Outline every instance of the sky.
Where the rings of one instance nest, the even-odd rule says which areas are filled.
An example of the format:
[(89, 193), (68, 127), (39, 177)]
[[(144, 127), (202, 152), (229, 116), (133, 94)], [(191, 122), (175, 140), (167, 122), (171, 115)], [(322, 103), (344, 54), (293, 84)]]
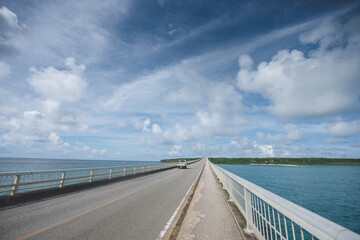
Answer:
[(216, 1), (186, 0), (103, 0), (56, 0), (50, 1), (0, 0), (0, 157), (130, 160), (157, 160), (169, 158), (207, 156), (212, 157), (305, 157), (360, 158), (360, 1), (286, 0), (233, 0)]

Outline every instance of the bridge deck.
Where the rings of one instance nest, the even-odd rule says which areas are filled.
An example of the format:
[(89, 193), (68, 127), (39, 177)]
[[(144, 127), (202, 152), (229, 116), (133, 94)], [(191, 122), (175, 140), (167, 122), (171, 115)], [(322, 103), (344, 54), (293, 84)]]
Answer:
[(199, 184), (194, 194), (194, 196), (178, 235), (177, 239), (222, 239), (243, 239), (241, 234), (222, 195), (221, 190), (218, 188), (217, 183), (208, 163), (207, 162), (203, 173), (200, 179)]
[(0, 239), (98, 239), (149, 239), (153, 240), (157, 238), (203, 167), (205, 161), (203, 160), (189, 166), (186, 170), (173, 169), (132, 179), (57, 196), (47, 199), (1, 209), (0, 214)]

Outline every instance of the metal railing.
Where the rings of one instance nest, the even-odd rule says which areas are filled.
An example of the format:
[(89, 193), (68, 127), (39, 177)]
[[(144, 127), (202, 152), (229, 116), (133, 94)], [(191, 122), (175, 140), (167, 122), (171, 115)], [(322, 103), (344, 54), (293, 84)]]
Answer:
[(111, 179), (132, 175), (155, 171), (171, 168), (175, 167), (177, 163), (164, 163), (160, 164), (142, 165), (137, 166), (107, 167), (99, 168), (77, 169), (43, 171), (29, 172), (7, 173), (0, 173), (0, 198), (10, 196), (14, 196), (21, 193), (45, 189), (61, 188), (65, 186), (88, 182), (89, 183), (100, 180)]
[(272, 240), (320, 239), (322, 240), (331, 239), (360, 239), (360, 235), (312, 212), (254, 184), (229, 172), (222, 168), (213, 164), (209, 161), (210, 165), (222, 184), (224, 188), (230, 195), (230, 200), (234, 202), (246, 220), (248, 231), (256, 234), (259, 239)]

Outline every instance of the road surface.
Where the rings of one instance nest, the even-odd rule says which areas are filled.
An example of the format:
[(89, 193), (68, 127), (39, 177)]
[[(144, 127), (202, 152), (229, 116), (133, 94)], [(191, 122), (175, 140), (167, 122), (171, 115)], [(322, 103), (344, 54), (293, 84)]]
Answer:
[(0, 239), (102, 239), (156, 239), (180, 203), (205, 164), (205, 159), (189, 166), (188, 169), (173, 169), (157, 173), (89, 189), (74, 192), (66, 195), (56, 196), (51, 198), (21, 205), (15, 206), (0, 210)]

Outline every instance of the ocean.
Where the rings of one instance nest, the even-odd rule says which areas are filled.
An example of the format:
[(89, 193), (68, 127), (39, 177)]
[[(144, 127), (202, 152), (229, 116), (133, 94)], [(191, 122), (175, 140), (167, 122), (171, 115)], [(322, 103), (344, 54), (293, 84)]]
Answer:
[(219, 166), (251, 182), (276, 194), (305, 208), (353, 231), (360, 234), (360, 167), (324, 166), (263, 166), (241, 165), (229, 165), (223, 164)]
[(16, 172), (48, 170), (70, 169), (85, 168), (111, 167), (118, 166), (133, 166), (160, 163), (155, 161), (121, 161), (99, 160), (81, 160), (59, 159), (41, 159), (19, 158), (0, 158), (0, 172)]

